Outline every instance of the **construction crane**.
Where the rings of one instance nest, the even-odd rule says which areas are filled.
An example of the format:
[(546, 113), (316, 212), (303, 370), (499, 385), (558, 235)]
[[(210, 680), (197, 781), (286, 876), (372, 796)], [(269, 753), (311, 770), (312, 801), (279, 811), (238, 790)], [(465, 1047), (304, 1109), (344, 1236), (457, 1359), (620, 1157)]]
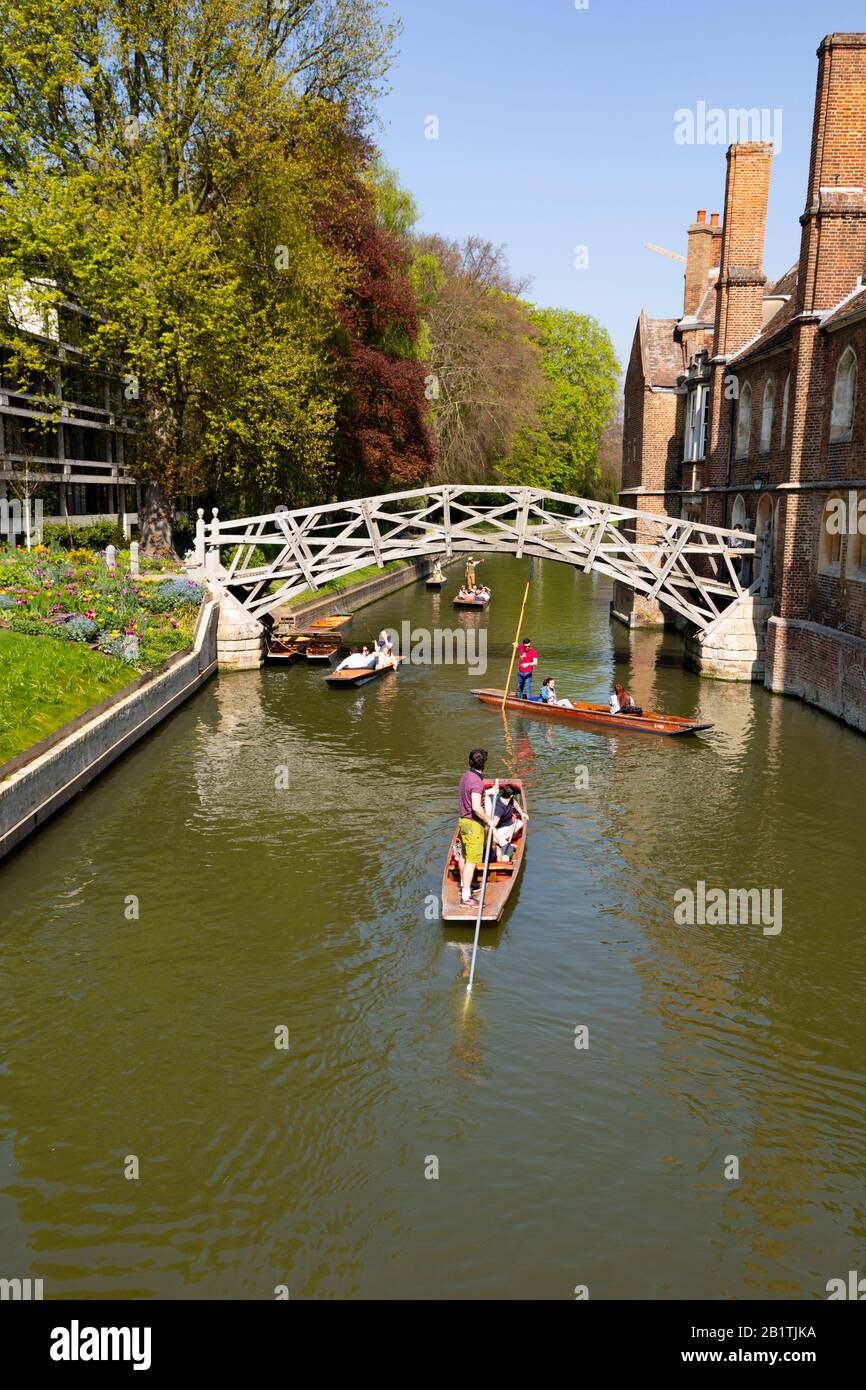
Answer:
[(656, 245), (652, 243), (645, 243), (645, 248), (653, 252), (683, 264), (687, 264), (687, 258), (681, 254)]

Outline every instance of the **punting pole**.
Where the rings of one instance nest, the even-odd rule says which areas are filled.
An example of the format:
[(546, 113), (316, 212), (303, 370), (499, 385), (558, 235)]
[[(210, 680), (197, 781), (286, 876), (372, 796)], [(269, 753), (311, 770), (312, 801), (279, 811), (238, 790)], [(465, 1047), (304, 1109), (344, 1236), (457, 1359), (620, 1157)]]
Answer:
[(499, 789), (499, 779), (495, 780), (492, 790), (491, 817), (488, 831), (479, 902), (478, 912), (476, 921), (470, 975), (467, 987), (467, 993), (471, 991), (473, 981), (482, 915), (487, 882), (495, 819), (494, 813)]
[(533, 569), (533, 559), (530, 559), (526, 584), (512, 652), (501, 707), (504, 714), (516, 653), (516, 647), (519, 640)]

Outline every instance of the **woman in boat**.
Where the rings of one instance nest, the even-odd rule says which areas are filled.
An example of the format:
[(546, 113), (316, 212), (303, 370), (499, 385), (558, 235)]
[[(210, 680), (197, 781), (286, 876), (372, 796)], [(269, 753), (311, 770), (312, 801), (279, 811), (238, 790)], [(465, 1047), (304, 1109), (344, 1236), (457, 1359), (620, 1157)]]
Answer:
[(543, 683), (540, 697), (542, 702), (558, 707), (570, 709), (575, 708), (571, 700), (558, 698), (554, 678), (546, 678)]
[(433, 563), (431, 572), (429, 577), (431, 581), (440, 582), (443, 580), (441, 562), (437, 557)]
[(641, 715), (643, 710), (635, 704), (630, 695), (621, 684), (614, 684), (613, 690), (610, 700), (610, 714)]
[(382, 629), (375, 644), (375, 648), (378, 668), (391, 667), (396, 670), (398, 663), (394, 653), (393, 640), (387, 630)]
[(493, 836), (497, 862), (510, 861), (514, 854), (513, 840), (524, 827), (527, 817), (515, 796), (515, 788), (509, 783), (502, 783), (493, 810), (495, 821)]

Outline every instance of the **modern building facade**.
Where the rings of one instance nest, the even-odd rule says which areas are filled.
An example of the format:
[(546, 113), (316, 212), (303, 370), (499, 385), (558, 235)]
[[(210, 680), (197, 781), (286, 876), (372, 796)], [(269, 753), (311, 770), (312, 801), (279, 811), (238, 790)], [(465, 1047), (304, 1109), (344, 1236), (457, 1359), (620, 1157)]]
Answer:
[[(723, 217), (699, 215), (688, 231), (683, 312), (674, 319), (639, 318), (625, 384), (622, 504), (717, 525), (739, 526), (767, 537), (769, 556), (769, 617), (761, 675), (770, 689), (800, 696), (866, 730), (866, 241), (866, 34), (832, 34), (821, 43), (808, 180), (798, 260), (774, 281), (765, 276), (762, 259), (773, 146), (760, 141), (729, 147)], [(664, 621), (659, 609), (618, 592), (614, 608), (635, 625)]]
[[(21, 503), (27, 496), (41, 504), (43, 520), (77, 523), (108, 519), (119, 523), (129, 535), (138, 518), (137, 483), (132, 471), (135, 455), (135, 422), (124, 381), (83, 366), (82, 342), (90, 316), (79, 306), (67, 300), (46, 311), (38, 307), (25, 288), (6, 298), (8, 326), (0, 344), (0, 501)], [(11, 367), (13, 339), (22, 335), (43, 346), (49, 370), (28, 376), (25, 390), (19, 372)]]

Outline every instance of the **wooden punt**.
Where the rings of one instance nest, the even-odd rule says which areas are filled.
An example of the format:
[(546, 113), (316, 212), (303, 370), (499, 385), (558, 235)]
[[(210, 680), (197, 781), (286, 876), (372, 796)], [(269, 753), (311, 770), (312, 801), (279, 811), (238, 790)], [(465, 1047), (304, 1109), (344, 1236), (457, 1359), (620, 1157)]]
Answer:
[(351, 623), (353, 614), (334, 614), (319, 619), (309, 625), (304, 631), (316, 634), (335, 634)]
[(309, 641), (305, 650), (306, 659), (313, 663), (329, 663), (342, 646), (342, 639), (339, 635), (335, 636), (318, 637), (314, 635)]
[[(525, 832), (513, 841), (515, 852), (512, 862), (495, 863), (492, 850), (481, 920), (482, 924), (494, 924), (500, 920), (522, 868), (527, 836)], [(473, 926), (477, 918), (477, 906), (462, 907), (460, 900), (461, 893), (459, 865), (459, 825), (452, 839), (445, 865), (442, 883), (442, 919), (448, 921), (460, 921)], [(524, 811), (528, 811), (525, 791), (520, 778), (506, 777), (499, 780), (513, 786)], [(473, 888), (477, 895), (480, 891), (482, 866), (479, 866), (474, 879)], [(488, 778), (485, 782), (485, 790), (492, 788), (493, 780)]]
[[(362, 686), (389, 673), (394, 673), (394, 668), (389, 666), (378, 668), (350, 668), (339, 671), (335, 670), (324, 677), (324, 682), (333, 688), (345, 688)], [(403, 657), (397, 657), (398, 664), (402, 662)]]
[(445, 576), (437, 578), (431, 576), (426, 579), (426, 587), (439, 589), (446, 584), (447, 580)]
[(455, 607), (475, 609), (482, 609), (487, 606), (490, 600), (489, 592), (486, 596), (473, 598), (462, 598), (455, 596), (453, 603)]
[[(590, 724), (617, 732), (631, 732), (665, 736), (677, 736), (691, 734), (712, 728), (714, 724), (698, 722), (679, 717), (645, 711), (642, 715), (612, 715), (607, 705), (577, 702), (574, 709), (554, 707), (535, 699), (524, 700), (509, 694), (505, 708), (523, 716), (558, 719), (567, 723)], [(483, 703), (497, 707), (501, 707), (503, 691), (494, 689), (477, 689), (470, 692)]]
[(306, 634), (289, 634), (269, 633), (266, 638), (267, 645), (266, 654), (269, 661), (284, 663), (296, 662), (304, 657), (309, 638)]

